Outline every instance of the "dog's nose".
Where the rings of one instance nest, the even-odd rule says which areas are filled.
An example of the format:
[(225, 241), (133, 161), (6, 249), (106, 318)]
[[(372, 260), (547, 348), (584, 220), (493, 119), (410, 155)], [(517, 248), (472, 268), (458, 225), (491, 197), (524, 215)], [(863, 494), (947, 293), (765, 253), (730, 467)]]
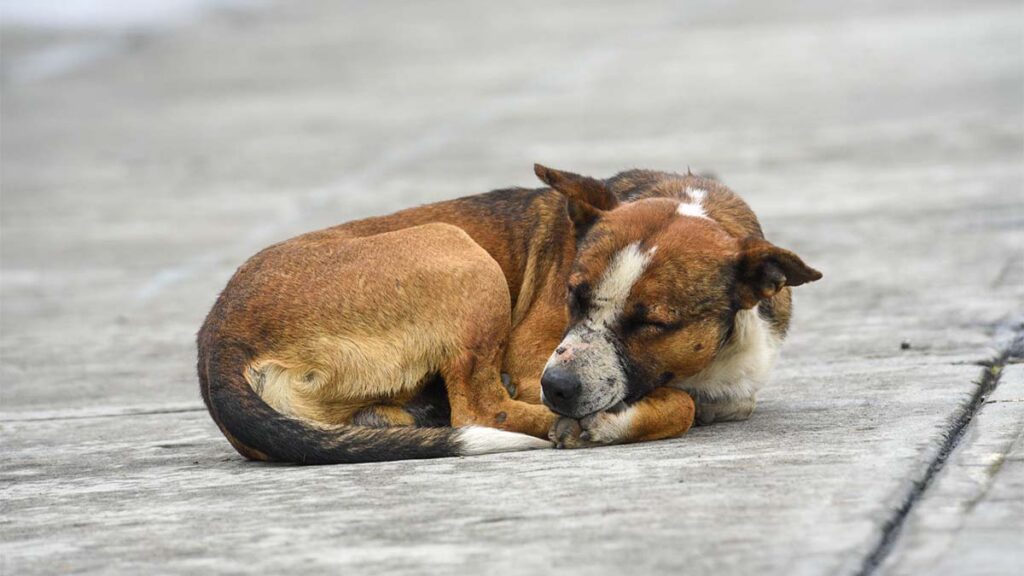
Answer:
[(558, 412), (571, 413), (581, 388), (581, 381), (574, 372), (561, 367), (551, 367), (544, 371), (541, 381), (545, 403)]

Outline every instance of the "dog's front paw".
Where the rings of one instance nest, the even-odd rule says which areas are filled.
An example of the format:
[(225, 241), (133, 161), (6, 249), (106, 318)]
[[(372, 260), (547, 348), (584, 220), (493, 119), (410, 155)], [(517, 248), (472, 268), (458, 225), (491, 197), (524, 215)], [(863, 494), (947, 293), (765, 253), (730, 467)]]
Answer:
[(563, 417), (559, 417), (552, 426), (549, 432), (549, 439), (555, 444), (555, 448), (562, 449), (567, 449), (582, 448), (592, 445), (581, 438), (583, 431), (579, 421), (571, 418)]
[(627, 440), (629, 425), (628, 411), (612, 412), (602, 411), (585, 417), (579, 422), (583, 431), (580, 436), (582, 440), (592, 445), (609, 445), (623, 442)]
[(562, 417), (556, 420), (549, 433), (549, 438), (557, 447), (570, 449), (615, 444), (627, 441), (629, 425), (628, 413), (623, 412), (599, 412), (585, 417), (580, 421), (570, 418)]

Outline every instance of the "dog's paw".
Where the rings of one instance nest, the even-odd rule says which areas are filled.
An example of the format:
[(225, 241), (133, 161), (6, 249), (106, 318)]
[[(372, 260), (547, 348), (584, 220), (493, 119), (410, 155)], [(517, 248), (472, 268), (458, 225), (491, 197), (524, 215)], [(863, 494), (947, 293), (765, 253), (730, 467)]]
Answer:
[(629, 417), (628, 412), (599, 412), (585, 417), (581, 420), (563, 417), (559, 418), (552, 427), (549, 433), (549, 439), (555, 443), (555, 447), (571, 449), (616, 444), (627, 440), (629, 425)]
[(627, 438), (629, 427), (629, 411), (599, 412), (585, 417), (579, 422), (582, 429), (580, 436), (581, 440), (592, 445), (608, 445), (624, 442)]
[(580, 422), (574, 419), (565, 417), (559, 417), (552, 426), (549, 432), (549, 439), (555, 444), (555, 448), (562, 449), (567, 449), (582, 448), (590, 446), (590, 443), (581, 439), (581, 435), (583, 432)]

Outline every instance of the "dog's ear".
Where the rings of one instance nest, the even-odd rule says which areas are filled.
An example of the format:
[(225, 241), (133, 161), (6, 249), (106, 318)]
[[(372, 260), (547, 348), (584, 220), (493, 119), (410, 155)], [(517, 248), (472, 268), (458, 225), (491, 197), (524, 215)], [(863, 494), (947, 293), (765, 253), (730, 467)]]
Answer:
[(569, 214), (576, 228), (578, 237), (582, 235), (604, 212), (615, 208), (619, 203), (617, 198), (607, 187), (603, 181), (569, 172), (552, 169), (536, 163), (534, 169), (536, 175), (543, 182), (566, 197), (568, 202)]
[(805, 264), (795, 253), (778, 247), (761, 238), (751, 236), (742, 241), (737, 273), (737, 298), (741, 308), (751, 309), (762, 300), (770, 298), (787, 286), (797, 286), (820, 279), (823, 274)]
[(582, 202), (602, 211), (607, 211), (615, 208), (619, 203), (617, 198), (607, 187), (603, 181), (569, 172), (549, 168), (539, 164), (534, 164), (534, 172), (540, 180), (572, 201)]

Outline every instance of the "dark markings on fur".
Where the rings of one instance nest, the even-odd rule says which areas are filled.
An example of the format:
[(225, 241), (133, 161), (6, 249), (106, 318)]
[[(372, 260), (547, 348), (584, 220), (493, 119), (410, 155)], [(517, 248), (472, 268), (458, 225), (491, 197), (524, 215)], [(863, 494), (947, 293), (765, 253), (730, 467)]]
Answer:
[(724, 279), (726, 287), (726, 293), (730, 295), (729, 307), (719, 316), (720, 334), (716, 354), (722, 350), (732, 339), (735, 329), (736, 315), (742, 308), (737, 293), (737, 272), (734, 264), (730, 263), (722, 269), (722, 278)]
[(572, 325), (583, 319), (588, 311), (591, 303), (592, 293), (592, 288), (589, 283), (583, 282), (578, 285), (571, 287), (568, 294), (568, 304)]
[(654, 171), (634, 169), (617, 174), (605, 182), (620, 201), (625, 202), (633, 201), (641, 197), (666, 176), (679, 176), (674, 174), (668, 174)]
[(762, 300), (758, 307), (758, 312), (761, 318), (770, 323), (770, 324), (774, 322), (775, 314), (775, 306), (773, 298)]
[[(493, 236), (505, 239), (518, 239), (518, 244), (509, 246), (505, 255), (510, 265), (503, 272), (509, 281), (513, 309), (518, 299), (518, 293), (522, 286), (523, 275), (530, 252), (530, 240), (536, 236), (539, 223), (533, 204), (551, 192), (545, 189), (507, 188), (462, 198), (452, 201), (455, 205), (460, 206), (461, 211), (472, 214), (491, 223)], [(489, 238), (481, 237), (472, 238), (494, 257), (497, 247), (490, 245)], [(504, 262), (505, 258), (495, 257), (499, 264)]]
[(626, 393), (623, 401), (628, 404), (632, 404), (640, 400), (656, 387), (656, 381), (649, 372), (649, 370), (633, 360), (622, 343), (618, 338), (612, 338), (613, 344), (615, 348), (617, 359), (626, 377)]
[(788, 331), (789, 319), (788, 315), (784, 316), (778, 309), (778, 303), (782, 302), (785, 310), (790, 309), (784, 305), (786, 300), (791, 297), (786, 289), (784, 292), (779, 294), (774, 297), (762, 301), (758, 307), (760, 317), (766, 321), (781, 339), (786, 336)]
[(405, 406), (406, 411), (412, 415), (417, 427), (446, 427), (451, 426), (451, 410), (443, 378), (439, 375), (433, 375), (420, 390)]
[[(596, 221), (590, 221), (590, 223), (586, 225), (574, 224), (574, 232), (576, 243), (578, 244), (583, 241), (587, 234), (591, 229)], [(581, 221), (585, 215), (580, 213), (584, 209), (572, 202), (566, 201), (569, 218), (575, 223)]]
[(253, 357), (253, 351), (243, 343), (221, 340), (213, 340), (203, 329), (200, 333), (199, 376), (204, 398), (214, 419), (239, 453), (250, 459), (309, 464), (369, 462), (441, 457), (458, 455), (456, 431), (450, 428), (429, 429), (408, 427), (388, 428), (368, 428), (349, 426), (322, 426), (280, 414), (265, 403), (242, 376)]
[(601, 228), (592, 226), (589, 231), (589, 232), (582, 240), (579, 244), (578, 252), (584, 252), (590, 245), (598, 243), (610, 233), (608, 231)]

